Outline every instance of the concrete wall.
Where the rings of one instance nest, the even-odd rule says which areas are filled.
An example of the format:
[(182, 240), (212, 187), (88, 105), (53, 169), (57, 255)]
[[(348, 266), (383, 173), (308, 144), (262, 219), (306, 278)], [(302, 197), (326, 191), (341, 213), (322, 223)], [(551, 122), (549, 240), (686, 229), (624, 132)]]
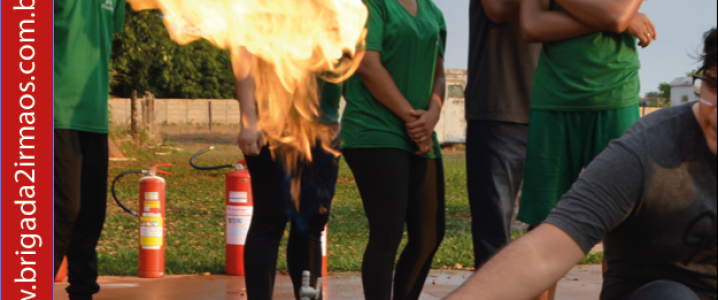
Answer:
[[(212, 119), (213, 123), (230, 124), (238, 124), (240, 120), (239, 102), (233, 99), (223, 100), (200, 100), (178, 99), (155, 99), (155, 124), (161, 124), (166, 122), (179, 124), (196, 123), (204, 124), (209, 123), (209, 108), (208, 103), (212, 102)], [(436, 130), (440, 144), (452, 143), (464, 143), (466, 139), (466, 126), (463, 96), (455, 98), (448, 98), (445, 102), (440, 121), (437, 126)], [(130, 99), (118, 99), (109, 99), (111, 115), (111, 121), (115, 123), (130, 123), (131, 106)], [(462, 89), (466, 87), (467, 72), (463, 70), (454, 70), (446, 69), (447, 86), (460, 85)], [(341, 101), (340, 114), (344, 111), (346, 103)]]
[[(170, 123), (209, 123), (209, 104), (211, 101), (212, 111), (212, 121), (215, 123), (230, 124), (238, 124), (240, 119), (239, 108), (239, 103), (235, 100), (231, 99), (227, 100), (199, 100), (177, 99), (155, 99), (155, 123), (160, 124), (165, 122)], [(110, 99), (109, 103), (111, 114), (111, 121), (117, 123), (130, 123), (131, 105), (130, 99)]]

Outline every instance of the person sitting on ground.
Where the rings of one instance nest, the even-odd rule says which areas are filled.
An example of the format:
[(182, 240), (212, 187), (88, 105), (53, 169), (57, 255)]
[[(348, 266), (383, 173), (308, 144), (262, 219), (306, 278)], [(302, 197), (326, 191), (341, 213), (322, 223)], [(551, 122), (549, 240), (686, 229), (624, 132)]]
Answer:
[(717, 142), (716, 76), (718, 37), (714, 28), (705, 37), (704, 66), (694, 79), (700, 84), (699, 101), (661, 110), (645, 117), (632, 127), (624, 137), (613, 142), (589, 167), (544, 223), (533, 231), (504, 249), (461, 288), (446, 300), (526, 300), (536, 296), (562, 277), (597, 243), (604, 238), (606, 269), (601, 300), (716, 300), (717, 270)]

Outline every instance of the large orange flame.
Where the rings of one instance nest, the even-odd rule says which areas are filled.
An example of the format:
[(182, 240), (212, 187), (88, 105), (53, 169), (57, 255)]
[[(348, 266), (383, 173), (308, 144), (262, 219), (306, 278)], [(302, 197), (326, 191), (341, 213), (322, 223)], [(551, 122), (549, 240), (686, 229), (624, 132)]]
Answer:
[[(184, 45), (202, 37), (221, 48), (230, 50), (236, 77), (244, 78), (252, 69), (257, 87), (255, 92), (261, 127), (275, 155), (280, 150), (288, 169), (297, 175), (302, 171), (295, 167), (299, 161), (312, 161), (311, 150), (319, 140), (326, 149), (337, 135), (316, 122), (320, 113), (316, 77), (320, 76), (331, 82), (342, 82), (353, 74), (362, 59), (355, 49), (363, 43), (366, 33), (364, 27), (369, 13), (361, 0), (128, 0), (135, 10), (158, 9), (162, 11), (165, 24), (173, 40)], [(293, 182), (292, 192), (298, 208), (299, 178)]]

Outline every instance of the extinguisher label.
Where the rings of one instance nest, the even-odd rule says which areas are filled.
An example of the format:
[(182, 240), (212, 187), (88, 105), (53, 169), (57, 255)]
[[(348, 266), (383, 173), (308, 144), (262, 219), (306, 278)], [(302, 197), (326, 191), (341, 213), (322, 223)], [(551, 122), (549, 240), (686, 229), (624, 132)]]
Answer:
[(226, 243), (230, 245), (245, 245), (253, 214), (253, 207), (227, 206), (226, 209)]
[(229, 216), (252, 216), (253, 214), (253, 207), (243, 206), (226, 206), (226, 215)]
[(232, 203), (248, 203), (248, 193), (246, 192), (240, 192), (230, 191), (229, 198), (229, 202)]
[(145, 200), (159, 200), (159, 193), (157, 192), (145, 192)]
[(163, 245), (163, 217), (144, 217), (144, 216), (140, 218), (140, 245), (144, 247), (145, 246), (152, 246), (157, 247)]
[(144, 203), (145, 207), (144, 205), (145, 212), (149, 212), (153, 210), (154, 209), (160, 209), (160, 201), (156, 201), (145, 201)]

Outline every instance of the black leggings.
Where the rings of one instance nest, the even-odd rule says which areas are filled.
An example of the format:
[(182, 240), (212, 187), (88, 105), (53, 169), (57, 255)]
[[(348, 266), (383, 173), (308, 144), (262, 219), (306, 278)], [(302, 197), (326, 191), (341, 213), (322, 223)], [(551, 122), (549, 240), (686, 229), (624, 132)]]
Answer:
[(68, 278), (70, 286), (66, 288), (70, 299), (92, 299), (92, 295), (100, 291), (100, 287), (97, 282), (98, 274), (98, 265), (96, 247), (101, 235), (106, 215), (107, 201), (108, 151), (108, 135), (74, 130), (54, 129), (54, 136), (54, 237), (55, 273), (56, 275), (66, 254), (68, 261)]
[(685, 285), (676, 282), (668, 281), (657, 281), (641, 288), (625, 299), (626, 300), (700, 300), (697, 294)]
[(272, 300), (273, 296), (279, 246), (288, 221), (292, 223), (287, 250), (287, 260), (289, 271), (294, 287), (296, 299), (300, 299), (298, 295), (303, 271), (310, 271), (312, 275), (311, 286), (316, 287), (317, 277), (321, 277), (322, 268), (321, 235), (328, 221), (331, 201), (333, 197), (338, 171), (338, 162), (334, 156), (317, 148), (313, 153), (316, 168), (305, 168), (302, 182), (301, 211), (307, 211), (308, 206), (314, 205), (317, 199), (328, 203), (322, 213), (315, 213), (300, 222), (296, 217), (288, 218), (288, 212), (292, 211), (288, 197), (288, 181), (280, 162), (274, 161), (269, 150), (266, 146), (258, 157), (245, 157), (252, 177), (252, 186), (254, 198), (254, 215), (248, 235), (245, 250), (245, 263), (247, 294), (249, 300)]
[(392, 273), (395, 263), (396, 254), (402, 240), (405, 224), (407, 225), (409, 241), (401, 256), (396, 269), (393, 300), (418, 300), (432, 264), (433, 258), (443, 239), (445, 231), (445, 186), (442, 159), (424, 159), (402, 149), (380, 149), (351, 149), (344, 151), (345, 158), (353, 172), (362, 198), (370, 229), (370, 236), (363, 262), (362, 275), (366, 300), (390, 300), (392, 293)]

